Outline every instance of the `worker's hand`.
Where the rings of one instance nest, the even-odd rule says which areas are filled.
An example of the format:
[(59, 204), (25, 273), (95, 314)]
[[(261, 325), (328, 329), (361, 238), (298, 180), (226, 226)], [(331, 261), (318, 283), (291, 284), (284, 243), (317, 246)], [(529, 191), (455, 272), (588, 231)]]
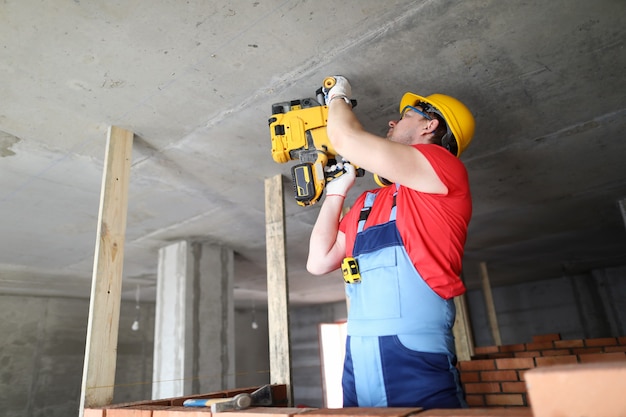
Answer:
[(335, 80), (335, 84), (329, 89), (323, 88), (326, 104), (329, 104), (332, 99), (336, 97), (338, 98), (340, 97), (345, 98), (349, 100), (351, 99), (351, 86), (349, 82), (345, 77), (338, 75), (334, 76), (325, 78), (325, 85), (327, 80), (331, 78)]
[(343, 171), (343, 173), (329, 182), (326, 186), (326, 190), (327, 196), (334, 195), (338, 195), (344, 197), (355, 182), (356, 174), (354, 166), (347, 162), (338, 162), (337, 164), (325, 167), (325, 171), (330, 172)]

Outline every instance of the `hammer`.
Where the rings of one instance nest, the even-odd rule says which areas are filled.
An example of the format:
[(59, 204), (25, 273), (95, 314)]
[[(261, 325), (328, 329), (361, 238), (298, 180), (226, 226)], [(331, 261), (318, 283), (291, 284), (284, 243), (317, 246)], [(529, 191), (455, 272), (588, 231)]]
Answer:
[(273, 404), (271, 385), (265, 385), (251, 393), (241, 393), (229, 398), (194, 399), (188, 399), (183, 402), (183, 406), (190, 407), (211, 407), (211, 412), (214, 413), (235, 410), (242, 410), (254, 406), (269, 406)]

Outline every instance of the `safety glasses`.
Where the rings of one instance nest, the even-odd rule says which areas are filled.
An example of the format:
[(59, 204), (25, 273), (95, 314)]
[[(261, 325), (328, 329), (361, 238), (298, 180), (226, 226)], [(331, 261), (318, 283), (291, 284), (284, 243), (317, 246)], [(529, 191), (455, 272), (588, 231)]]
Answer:
[[(405, 118), (404, 117), (407, 111), (411, 110), (417, 113), (429, 121), (433, 118), (425, 112), (413, 106), (407, 105), (402, 109), (401, 114), (401, 118)], [(416, 103), (419, 105), (422, 103)]]

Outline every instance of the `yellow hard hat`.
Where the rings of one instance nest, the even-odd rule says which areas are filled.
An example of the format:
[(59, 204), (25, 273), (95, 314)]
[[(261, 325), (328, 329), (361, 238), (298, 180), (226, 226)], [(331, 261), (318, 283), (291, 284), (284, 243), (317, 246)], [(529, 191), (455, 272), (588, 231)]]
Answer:
[(448, 132), (444, 137), (442, 141), (444, 146), (450, 150), (455, 156), (459, 157), (464, 150), (468, 147), (473, 137), (475, 129), (475, 121), (473, 116), (467, 107), (461, 102), (453, 97), (441, 94), (434, 94), (424, 97), (418, 95), (407, 91), (402, 98), (400, 104), (400, 113), (408, 106), (416, 106), (420, 102), (428, 104), (433, 108), (423, 110), (437, 113), (446, 121)]

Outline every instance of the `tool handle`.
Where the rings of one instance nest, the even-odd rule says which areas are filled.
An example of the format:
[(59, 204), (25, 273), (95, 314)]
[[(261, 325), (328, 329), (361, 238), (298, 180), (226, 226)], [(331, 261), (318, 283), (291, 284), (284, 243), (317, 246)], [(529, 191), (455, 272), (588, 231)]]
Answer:
[(208, 399), (188, 399), (183, 402), (183, 406), (188, 407), (206, 407)]
[[(331, 181), (336, 178), (337, 178), (346, 173), (345, 168), (338, 168), (331, 171), (324, 170), (326, 171), (324, 172), (326, 183)], [(365, 173), (364, 169), (355, 166), (355, 172), (357, 177), (362, 177)], [(338, 162), (334, 159), (329, 159), (327, 165), (336, 165)], [(344, 162), (349, 163), (349, 160)]]
[(235, 399), (231, 397), (228, 398), (210, 398), (208, 399), (204, 398), (192, 399), (188, 399), (183, 402), (183, 406), (192, 407), (209, 407), (214, 404), (231, 401)]

